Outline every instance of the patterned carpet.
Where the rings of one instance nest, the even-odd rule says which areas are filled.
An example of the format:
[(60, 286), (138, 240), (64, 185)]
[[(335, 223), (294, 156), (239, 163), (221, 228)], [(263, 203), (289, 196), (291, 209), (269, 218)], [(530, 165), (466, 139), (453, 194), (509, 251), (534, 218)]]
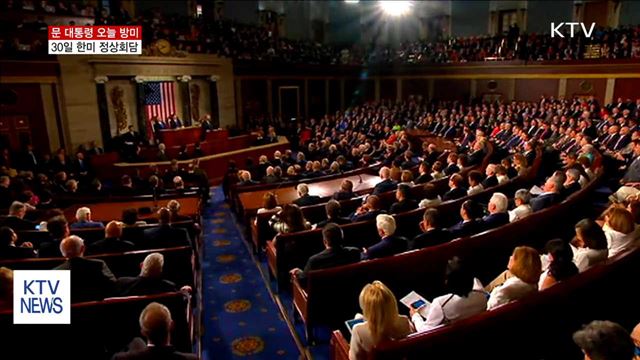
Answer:
[(300, 352), (265, 283), (261, 273), (253, 260), (232, 213), (223, 200), (221, 188), (212, 188), (212, 198), (209, 206), (203, 215), (204, 237), (203, 272), (203, 317), (204, 335), (202, 340), (203, 360), (239, 359), (299, 359)]

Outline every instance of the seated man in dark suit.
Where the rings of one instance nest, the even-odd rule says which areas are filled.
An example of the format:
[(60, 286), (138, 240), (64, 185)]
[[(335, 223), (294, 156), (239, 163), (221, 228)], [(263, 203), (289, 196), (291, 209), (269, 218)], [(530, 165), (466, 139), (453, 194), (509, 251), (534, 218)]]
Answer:
[(391, 205), (389, 213), (392, 214), (396, 214), (409, 211), (417, 208), (418, 204), (416, 200), (410, 198), (411, 194), (410, 193), (411, 189), (409, 185), (405, 184), (399, 184), (397, 188), (395, 196), (397, 201)]
[(390, 178), (391, 174), (391, 169), (385, 166), (380, 169), (379, 175), (382, 181), (375, 185), (372, 195), (377, 195), (397, 189), (397, 183)]
[(95, 242), (89, 246), (87, 253), (92, 254), (120, 253), (134, 250), (135, 246), (132, 242), (121, 239), (122, 235), (122, 223), (115, 221), (110, 221), (105, 228), (105, 238)]
[(423, 161), (419, 166), (418, 173), (419, 171), (419, 176), (415, 179), (413, 180), (414, 184), (423, 184), (433, 180), (433, 178), (430, 173), (431, 172), (431, 168), (430, 164), (426, 161)]
[(0, 259), (13, 259), (32, 258), (36, 256), (32, 244), (28, 242), (24, 242), (21, 246), (16, 246), (16, 244), (18, 237), (15, 231), (10, 228), (5, 226), (0, 228)]
[(262, 181), (267, 184), (271, 184), (279, 182), (281, 180), (275, 174), (275, 168), (272, 166), (268, 166), (265, 170), (265, 175)]
[(141, 265), (141, 271), (138, 277), (122, 277), (118, 279), (116, 284), (118, 295), (123, 296), (149, 295), (177, 291), (176, 285), (172, 282), (162, 278), (163, 272), (164, 258), (161, 253), (152, 253), (145, 258)]
[(14, 201), (9, 208), (9, 212), (7, 217), (0, 223), (0, 226), (6, 226), (11, 228), (15, 231), (30, 230), (35, 230), (35, 224), (29, 221), (23, 219), (26, 214), (27, 208), (25, 204), (18, 201)]
[(498, 184), (498, 180), (496, 172), (496, 165), (494, 164), (488, 164), (486, 170), (485, 168), (485, 172), (486, 178), (483, 180), (482, 185), (484, 189), (487, 189), (491, 187), (499, 185)]
[(443, 201), (454, 200), (467, 196), (467, 189), (463, 185), (464, 179), (461, 175), (456, 173), (450, 176), (449, 183), (450, 190), (444, 194), (442, 199)]
[(425, 248), (425, 247), (439, 245), (449, 241), (451, 239), (451, 235), (447, 230), (440, 228), (440, 214), (437, 208), (429, 208), (425, 210), (421, 224), (420, 222), (420, 227), (423, 232), (412, 239), (409, 243), (409, 249), (411, 250)]
[(237, 184), (239, 186), (245, 186), (258, 184), (259, 183), (253, 180), (252, 181), (252, 176), (250, 172), (245, 170), (242, 170), (238, 172), (238, 176), (240, 180)]
[(144, 247), (149, 249), (160, 248), (165, 248), (183, 246), (190, 246), (191, 242), (187, 229), (175, 228), (171, 226), (171, 214), (168, 208), (163, 207), (158, 210), (159, 226), (147, 229), (144, 230)]
[(561, 197), (560, 192), (563, 187), (562, 182), (556, 176), (552, 176), (548, 178), (543, 187), (543, 193), (534, 198), (530, 200), (531, 209), (535, 212), (541, 210), (548, 207), (561, 201)]
[(472, 200), (467, 200), (461, 205), (460, 214), (462, 221), (447, 229), (451, 234), (451, 238), (455, 239), (475, 234), (477, 232), (482, 228), (482, 224), (476, 219), (479, 217), (480, 213), (479, 205)]
[(342, 225), (351, 223), (351, 220), (349, 218), (341, 217), (340, 215), (341, 207), (339, 202), (333, 199), (329, 201), (325, 206), (326, 216), (327, 214), (327, 219), (320, 222), (314, 227), (318, 228), (322, 228), (328, 224), (333, 223), (338, 225)]
[(318, 204), (320, 201), (320, 197), (315, 195), (309, 195), (309, 189), (307, 184), (302, 183), (298, 184), (296, 188), (299, 198), (292, 202), (300, 207), (304, 206), (308, 206)]
[(343, 246), (343, 231), (339, 226), (333, 223), (329, 223), (323, 229), (322, 233), (325, 250), (310, 257), (305, 266), (304, 270), (297, 268), (293, 269), (290, 273), (298, 278), (304, 286), (306, 277), (310, 271), (329, 268), (357, 262), (360, 260), (360, 250), (356, 248)]
[(403, 237), (395, 236), (396, 225), (395, 220), (391, 215), (381, 214), (376, 217), (376, 224), (381, 241), (368, 248), (364, 248), (361, 258), (365, 260), (380, 258), (393, 255), (406, 251), (408, 246), (408, 240)]
[(508, 198), (502, 193), (497, 192), (492, 195), (489, 201), (488, 207), (489, 215), (482, 218), (482, 231), (489, 230), (509, 223), (508, 206)]
[(447, 162), (446, 166), (443, 171), (445, 175), (450, 176), (455, 173), (457, 173), (461, 170), (457, 164), (458, 160), (458, 154), (453, 152), (449, 154), (447, 158)]
[(83, 257), (85, 249), (84, 242), (80, 237), (74, 235), (64, 238), (60, 244), (60, 252), (68, 260), (54, 269), (57, 270), (71, 270), (71, 300), (73, 303), (87, 301), (100, 300), (114, 295), (116, 279), (109, 268), (104, 261), (96, 259), (87, 259)]
[(57, 216), (50, 219), (47, 223), (47, 230), (51, 237), (51, 241), (43, 242), (40, 246), (38, 253), (38, 257), (42, 258), (53, 257), (62, 257), (60, 250), (60, 244), (62, 240), (70, 235), (70, 230), (67, 222), (64, 216)]
[(562, 189), (561, 194), (563, 198), (566, 198), (573, 194), (581, 189), (580, 183), (579, 182), (581, 174), (579, 170), (574, 168), (566, 170), (566, 180)]
[(128, 351), (117, 353), (112, 357), (112, 360), (144, 360), (161, 359), (184, 360), (196, 360), (199, 358), (194, 354), (177, 352), (171, 344), (171, 331), (173, 327), (173, 321), (169, 309), (165, 306), (156, 302), (153, 302), (145, 307), (140, 316), (140, 332), (147, 340), (146, 344), (143, 339), (137, 337), (128, 345)]
[(353, 182), (350, 180), (346, 179), (341, 182), (340, 190), (334, 193), (333, 198), (334, 199), (339, 201), (342, 200), (348, 200), (356, 196), (356, 195), (353, 191)]
[(350, 217), (351, 221), (354, 222), (364, 221), (373, 219), (380, 214), (385, 213), (381, 209), (381, 205), (379, 197), (375, 195), (369, 195), (366, 199), (365, 204), (359, 207)]

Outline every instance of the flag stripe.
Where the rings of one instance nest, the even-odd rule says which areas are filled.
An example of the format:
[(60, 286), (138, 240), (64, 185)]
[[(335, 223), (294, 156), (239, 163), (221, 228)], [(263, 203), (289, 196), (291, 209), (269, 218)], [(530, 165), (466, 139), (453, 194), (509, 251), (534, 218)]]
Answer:
[(169, 81), (164, 82), (150, 82), (145, 84), (145, 111), (147, 118), (147, 125), (149, 136), (152, 140), (153, 134), (151, 120), (156, 117), (162, 121), (166, 121), (168, 117), (176, 112), (174, 83)]

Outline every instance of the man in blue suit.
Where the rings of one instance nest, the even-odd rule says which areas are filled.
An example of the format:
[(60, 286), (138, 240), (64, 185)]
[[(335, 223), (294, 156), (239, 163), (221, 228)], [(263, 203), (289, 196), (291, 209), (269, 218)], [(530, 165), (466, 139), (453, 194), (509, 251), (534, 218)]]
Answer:
[(186, 229), (176, 228), (172, 227), (170, 221), (171, 217), (171, 213), (169, 209), (165, 207), (163, 207), (158, 210), (159, 222), (159, 226), (144, 230), (144, 236), (145, 240), (143, 244), (145, 248), (165, 248), (191, 245), (191, 241), (188, 233)]
[(399, 237), (394, 235), (396, 228), (395, 220), (392, 216), (384, 214), (376, 216), (376, 224), (381, 241), (368, 248), (363, 248), (362, 259), (367, 260), (389, 256), (403, 252), (407, 250), (408, 240), (403, 237)]
[(86, 207), (82, 207), (76, 210), (76, 220), (78, 221), (70, 225), (70, 229), (94, 228), (104, 228), (104, 225), (100, 222), (96, 222), (91, 220), (91, 212), (90, 208)]
[(508, 200), (507, 196), (501, 193), (497, 192), (492, 195), (492, 196), (489, 202), (488, 207), (489, 215), (482, 218), (482, 223), (483, 231), (489, 230), (509, 223), (509, 216), (507, 211), (508, 205)]
[(380, 169), (379, 175), (382, 181), (377, 184), (374, 188), (372, 195), (377, 195), (397, 189), (397, 183), (390, 178), (391, 173), (389, 168), (385, 166)]
[(462, 237), (473, 235), (482, 229), (482, 223), (477, 220), (480, 211), (478, 204), (471, 200), (467, 200), (462, 205), (460, 211), (461, 221), (448, 229), (451, 235), (451, 239), (456, 239)]
[(547, 179), (543, 188), (543, 193), (536, 197), (530, 200), (530, 204), (534, 212), (541, 210), (548, 207), (561, 201), (560, 191), (563, 187), (562, 180), (556, 177), (552, 176)]

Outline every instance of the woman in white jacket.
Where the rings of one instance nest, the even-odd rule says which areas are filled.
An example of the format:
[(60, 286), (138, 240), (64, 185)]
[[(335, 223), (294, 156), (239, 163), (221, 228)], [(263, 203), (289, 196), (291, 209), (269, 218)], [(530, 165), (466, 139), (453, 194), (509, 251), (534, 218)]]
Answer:
[(525, 297), (533, 293), (537, 292), (539, 278), (541, 274), (541, 262), (539, 252), (531, 247), (521, 246), (515, 248), (509, 260), (508, 267), (508, 271), (505, 276), (506, 280), (500, 285), (495, 287), (491, 292), (487, 305), (489, 310), (505, 304)]
[(617, 207), (613, 207), (608, 209), (604, 217), (605, 223), (603, 227), (603, 230), (606, 236), (608, 245), (608, 256), (612, 257), (631, 248), (635, 245), (638, 236), (633, 216), (629, 211), (624, 208)]

